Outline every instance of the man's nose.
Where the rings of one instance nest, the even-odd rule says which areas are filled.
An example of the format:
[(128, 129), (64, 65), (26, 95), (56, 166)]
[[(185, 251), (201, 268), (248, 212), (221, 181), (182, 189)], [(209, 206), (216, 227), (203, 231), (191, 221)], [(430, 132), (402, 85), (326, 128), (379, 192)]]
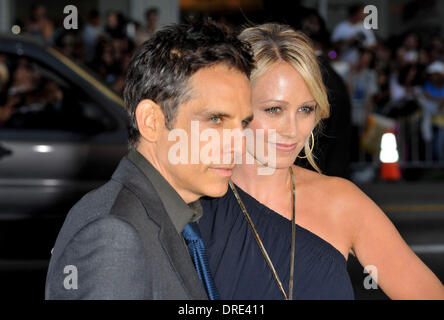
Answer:
[(246, 149), (245, 144), (245, 139), (242, 126), (231, 129), (225, 133), (229, 139), (224, 138), (224, 152), (228, 157), (228, 154), (233, 161), (233, 158), (236, 162), (239, 160), (236, 160), (244, 154)]
[(233, 153), (237, 156), (241, 155), (240, 156), (244, 154), (246, 149), (245, 144), (245, 137), (243, 133), (243, 129), (242, 127), (240, 128), (235, 130), (235, 134), (233, 137), (234, 141), (233, 148)]

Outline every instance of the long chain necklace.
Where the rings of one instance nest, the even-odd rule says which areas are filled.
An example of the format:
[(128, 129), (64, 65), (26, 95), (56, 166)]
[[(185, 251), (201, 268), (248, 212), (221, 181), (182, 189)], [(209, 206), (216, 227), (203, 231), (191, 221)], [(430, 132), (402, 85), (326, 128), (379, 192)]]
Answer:
[(290, 174), (291, 178), (292, 190), (292, 200), (291, 198), (292, 206), (292, 228), (290, 262), (289, 294), (287, 295), (281, 281), (267, 252), (263, 244), (251, 218), (247, 211), (245, 206), (238, 193), (237, 190), (231, 180), (229, 182), (230, 187), (233, 192), (242, 211), (248, 222), (250, 227), (263, 255), (276, 281), (279, 288), (284, 296), (285, 300), (292, 300), (293, 296), (293, 286), (294, 264), (295, 235), (295, 186), (293, 172), (291, 167), (289, 167)]

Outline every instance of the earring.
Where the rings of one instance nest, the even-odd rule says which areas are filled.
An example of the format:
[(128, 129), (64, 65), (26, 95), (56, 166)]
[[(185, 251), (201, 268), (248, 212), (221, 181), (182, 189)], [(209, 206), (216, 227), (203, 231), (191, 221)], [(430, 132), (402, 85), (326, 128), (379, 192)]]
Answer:
[[(313, 132), (311, 132), (312, 144), (310, 151), (310, 155), (312, 153), (314, 145), (314, 137)], [(298, 158), (306, 158), (309, 156), (307, 155), (303, 156), (298, 156)]]

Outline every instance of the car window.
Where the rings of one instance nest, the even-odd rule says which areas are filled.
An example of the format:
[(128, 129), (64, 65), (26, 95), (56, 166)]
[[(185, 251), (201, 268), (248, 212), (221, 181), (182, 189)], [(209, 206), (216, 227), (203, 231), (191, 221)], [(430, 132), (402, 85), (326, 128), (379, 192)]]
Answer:
[(46, 66), (29, 58), (17, 55), (0, 53), (0, 129), (41, 130), (52, 130), (91, 135), (113, 130), (117, 127), (115, 120), (96, 104), (93, 99), (80, 89)]

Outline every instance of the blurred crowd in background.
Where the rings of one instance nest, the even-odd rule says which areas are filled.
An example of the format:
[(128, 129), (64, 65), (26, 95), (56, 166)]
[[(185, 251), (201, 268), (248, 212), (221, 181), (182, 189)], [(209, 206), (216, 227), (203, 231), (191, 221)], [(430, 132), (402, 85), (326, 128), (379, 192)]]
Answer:
[[(369, 119), (393, 119), (398, 125), (397, 130), (402, 133), (400, 137), (401, 160), (439, 163), (444, 161), (444, 43), (442, 34), (418, 34), (414, 32), (391, 36), (387, 39), (379, 39), (371, 29), (365, 28), (363, 24), (365, 17), (363, 4), (349, 7), (347, 19), (336, 25), (332, 30), (328, 30), (322, 16), (315, 9), (306, 9), (296, 28), (303, 31), (312, 39), (317, 55), (323, 58), (337, 73), (344, 82), (350, 102), (351, 140), (351, 162), (370, 161), (376, 157), (370, 148), (366, 148), (365, 133), (369, 126)], [(78, 30), (68, 30), (57, 26), (46, 13), (45, 5), (34, 5), (29, 15), (29, 19), (24, 21), (23, 32), (42, 39), (79, 63), (88, 67), (96, 73), (111, 87), (117, 92), (121, 93), (123, 89), (126, 69), (134, 50), (157, 30), (158, 18), (161, 13), (157, 8), (150, 8), (145, 13), (145, 21), (133, 21), (116, 11), (109, 11), (106, 16), (101, 16), (94, 10), (89, 13), (87, 21), (80, 21)], [(24, 63), (23, 72), (27, 70)], [(239, 29), (243, 26), (232, 26)], [(56, 95), (56, 91), (48, 89)]]
[(87, 21), (80, 21), (79, 29), (66, 30), (65, 28), (55, 28), (55, 23), (46, 15), (46, 7), (42, 5), (34, 5), (31, 10), (29, 20), (24, 23), (24, 33), (37, 37), (59, 49), (62, 53), (79, 63), (88, 67), (97, 73), (101, 78), (117, 92), (122, 92), (125, 72), (130, 59), (136, 47), (148, 39), (150, 35), (156, 31), (159, 12), (157, 8), (148, 9), (145, 14), (146, 21), (142, 24), (127, 19), (122, 13), (115, 11), (109, 11), (106, 17), (101, 17), (98, 11), (94, 10), (89, 13)]

